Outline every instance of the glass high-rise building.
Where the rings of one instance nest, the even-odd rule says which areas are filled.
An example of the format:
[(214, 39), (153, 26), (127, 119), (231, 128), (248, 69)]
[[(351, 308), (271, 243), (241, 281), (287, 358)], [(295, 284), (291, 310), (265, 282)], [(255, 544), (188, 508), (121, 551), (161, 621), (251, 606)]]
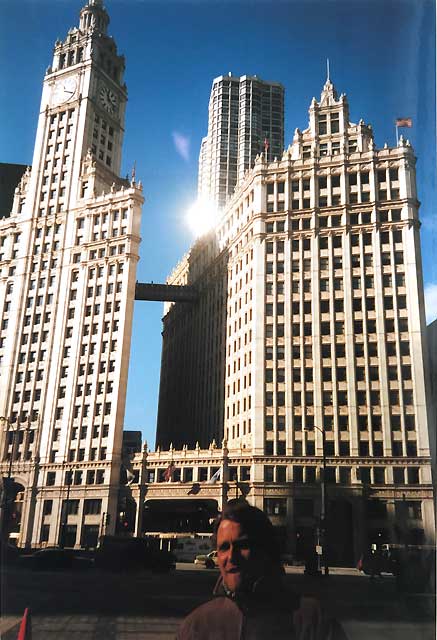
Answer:
[(213, 79), (209, 105), (208, 134), (202, 141), (199, 159), (199, 197), (222, 208), (244, 176), (245, 172), (252, 167), (258, 154), (266, 151), (269, 159), (281, 156), (284, 144), (284, 88), (280, 83), (263, 81), (255, 76), (234, 77), (230, 74)]

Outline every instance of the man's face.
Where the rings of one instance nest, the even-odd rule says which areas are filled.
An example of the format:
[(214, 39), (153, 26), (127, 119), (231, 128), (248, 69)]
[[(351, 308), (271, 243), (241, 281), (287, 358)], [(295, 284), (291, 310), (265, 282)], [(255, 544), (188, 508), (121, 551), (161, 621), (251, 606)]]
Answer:
[(217, 534), (217, 552), (218, 564), (224, 583), (230, 591), (235, 592), (249, 587), (254, 581), (258, 577), (262, 574), (262, 569), (264, 564), (258, 554), (251, 547), (248, 536), (242, 529), (240, 524), (229, 520), (223, 520), (219, 526)]

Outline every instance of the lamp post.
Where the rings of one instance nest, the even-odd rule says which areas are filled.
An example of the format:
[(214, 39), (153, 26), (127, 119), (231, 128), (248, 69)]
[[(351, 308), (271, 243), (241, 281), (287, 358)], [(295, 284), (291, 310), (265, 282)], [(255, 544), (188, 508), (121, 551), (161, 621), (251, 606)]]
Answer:
[(329, 575), (329, 570), (327, 554), (327, 520), (326, 516), (327, 512), (326, 487), (326, 437), (324, 428), (314, 425), (314, 428), (318, 430), (322, 435), (322, 466), (321, 489), (321, 505), (320, 518), (319, 541), (320, 547), (321, 545), (322, 555), (318, 554), (318, 568), (321, 572), (321, 555), (323, 559), (324, 569), (325, 575)]
[[(9, 461), (7, 478), (10, 479), (12, 475), (12, 467), (13, 459), (16, 447), (17, 440), (17, 436), (19, 432), (19, 424), (17, 419), (17, 425), (15, 431), (12, 431), (12, 443), (11, 454), (9, 458)], [(8, 434), (11, 426), (11, 423), (9, 419), (3, 416), (0, 416), (0, 422), (6, 423), (8, 428), (7, 431)]]
[(223, 438), (222, 444), (223, 462), (221, 478), (222, 488), (222, 510), (223, 510), (228, 501), (228, 484), (229, 476), (228, 455), (229, 451), (227, 445), (227, 440)]
[[(60, 542), (59, 546), (64, 549), (65, 545), (65, 539), (66, 529), (68, 521), (69, 502), (71, 482), (72, 481), (71, 472), (72, 474), (71, 468), (67, 468), (67, 474), (65, 475), (67, 487), (67, 491), (65, 509), (62, 508), (62, 496), (61, 499), (61, 525)], [(65, 470), (65, 462), (63, 466)]]
[[(3, 478), (3, 487), (1, 523), (1, 534), (2, 540), (5, 536), (8, 517), (8, 506), (11, 489), (12, 465), (15, 452), (18, 441), (19, 425), (17, 420), (17, 426), (15, 431), (12, 431), (12, 441), (11, 454), (9, 458), (8, 471), (6, 478)], [(0, 422), (6, 423), (7, 427), (7, 435), (11, 426), (11, 421), (7, 418), (1, 415)], [(6, 447), (8, 447), (7, 438), (6, 434)]]

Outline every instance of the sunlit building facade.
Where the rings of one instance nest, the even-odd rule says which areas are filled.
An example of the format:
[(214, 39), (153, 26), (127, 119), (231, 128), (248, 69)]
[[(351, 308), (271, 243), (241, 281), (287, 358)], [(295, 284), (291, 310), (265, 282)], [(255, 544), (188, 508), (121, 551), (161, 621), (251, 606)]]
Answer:
[[(168, 305), (164, 318), (163, 353), (157, 442), (162, 446), (191, 447), (225, 439), (230, 452), (249, 470), (252, 498), (260, 507), (265, 500), (277, 526), (283, 526), (295, 540), (311, 540), (320, 510), (320, 487), (322, 460), (325, 453), (332, 555), (350, 563), (359, 543), (380, 542), (420, 544), (434, 537), (434, 524), (424, 359), (426, 354), (424, 308), (414, 154), (409, 142), (401, 138), (397, 147), (376, 149), (371, 125), (350, 123), (347, 98), (338, 94), (328, 78), (319, 101), (313, 99), (309, 111), (309, 127), (303, 131), (296, 129), (291, 145), (272, 163), (261, 153), (229, 201), (215, 230), (198, 241), (169, 278), (169, 283), (195, 285), (201, 298), (198, 305)], [(212, 408), (221, 397), (224, 406), (222, 421)], [(164, 416), (171, 398), (175, 399), (171, 417)], [(192, 375), (197, 375), (204, 388), (192, 384)]]
[(69, 30), (65, 40), (55, 44), (52, 64), (45, 73), (32, 166), (28, 168), (16, 189), (12, 213), (0, 222), (0, 316), (0, 413), (2, 417), (0, 451), (2, 476), (12, 475), (19, 490), (19, 506), (12, 532), (20, 546), (55, 544), (93, 546), (102, 530), (104, 513), (116, 511), (129, 354), (143, 196), (141, 185), (119, 178), (127, 96), (123, 78), (124, 58), (118, 54), (114, 39), (107, 34), (109, 17), (100, 0), (89, 0), (80, 12), (80, 25)]

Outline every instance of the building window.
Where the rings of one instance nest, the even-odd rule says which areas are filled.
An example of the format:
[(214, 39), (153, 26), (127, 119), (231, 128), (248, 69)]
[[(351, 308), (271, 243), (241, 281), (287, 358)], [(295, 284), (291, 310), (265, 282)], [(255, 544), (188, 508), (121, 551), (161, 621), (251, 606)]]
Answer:
[(84, 502), (84, 515), (97, 515), (101, 513), (101, 499), (86, 499)]
[(267, 482), (274, 482), (274, 467), (272, 466), (264, 466), (264, 481)]
[(279, 516), (283, 517), (287, 515), (287, 498), (264, 498), (264, 509), (265, 513), (269, 516)]
[(264, 449), (265, 455), (273, 455), (273, 441), (271, 440), (267, 440), (265, 443)]
[(40, 541), (41, 543), (46, 542), (48, 542), (49, 538), (50, 526), (49, 524), (43, 524), (41, 528)]
[(407, 467), (407, 472), (408, 484), (419, 484), (419, 468), (415, 467), (409, 467), (408, 469)]
[(49, 499), (50, 500), (44, 500), (43, 507), (43, 515), (50, 515), (52, 512), (53, 504), (53, 500)]
[(62, 509), (64, 514), (71, 515), (76, 515), (78, 514), (79, 506), (79, 500), (74, 499), (70, 499), (68, 500), (63, 500), (63, 504)]
[(190, 467), (187, 467), (183, 468), (182, 478), (182, 482), (192, 482), (193, 480), (193, 469)]
[(405, 484), (405, 473), (404, 468), (394, 468), (393, 471), (393, 478), (394, 484)]
[[(295, 482), (302, 483), (303, 481), (303, 467), (301, 466), (293, 466), (293, 481)], [(296, 500), (295, 503), (296, 505)]]

